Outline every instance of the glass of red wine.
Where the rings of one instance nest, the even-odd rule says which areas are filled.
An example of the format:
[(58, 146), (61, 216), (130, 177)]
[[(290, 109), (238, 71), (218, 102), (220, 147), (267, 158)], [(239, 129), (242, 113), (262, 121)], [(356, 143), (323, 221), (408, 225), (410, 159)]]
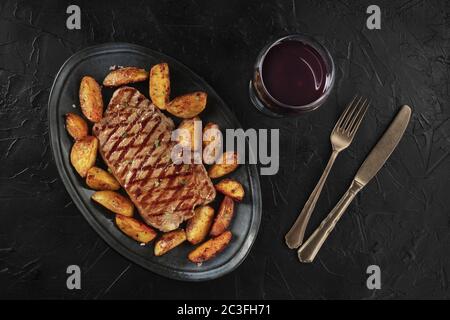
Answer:
[(253, 78), (249, 85), (250, 98), (255, 107), (268, 116), (278, 117), (302, 114), (316, 109), (323, 104), (331, 92), (334, 82), (335, 74), (334, 65), (331, 55), (325, 47), (310, 37), (295, 34), (283, 37), (269, 44), (260, 52), (255, 65)]

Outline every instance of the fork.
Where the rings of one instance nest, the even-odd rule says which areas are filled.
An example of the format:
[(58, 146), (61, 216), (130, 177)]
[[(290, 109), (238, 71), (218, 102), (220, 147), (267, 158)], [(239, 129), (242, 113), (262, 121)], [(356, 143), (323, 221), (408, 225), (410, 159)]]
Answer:
[(317, 184), (309, 197), (297, 219), (285, 237), (286, 244), (291, 249), (298, 248), (303, 242), (305, 230), (327, 178), (336, 159), (340, 152), (347, 148), (351, 143), (362, 121), (370, 103), (362, 97), (355, 96), (346, 108), (338, 120), (331, 134), (330, 138), (332, 146), (332, 152), (324, 171)]

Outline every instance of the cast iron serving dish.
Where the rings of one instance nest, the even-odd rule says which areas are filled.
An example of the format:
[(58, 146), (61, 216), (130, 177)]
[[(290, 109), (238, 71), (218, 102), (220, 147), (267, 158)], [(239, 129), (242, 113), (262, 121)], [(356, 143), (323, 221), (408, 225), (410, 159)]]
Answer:
[[(200, 265), (194, 264), (187, 259), (187, 255), (195, 247), (186, 243), (160, 257), (153, 256), (153, 242), (144, 247), (124, 234), (115, 226), (113, 214), (95, 204), (90, 198), (93, 191), (89, 189), (71, 165), (69, 157), (73, 141), (65, 130), (64, 115), (69, 112), (80, 112), (78, 94), (81, 78), (85, 75), (90, 75), (101, 82), (108, 72), (111, 66), (135, 66), (149, 70), (152, 65), (162, 62), (167, 62), (170, 68), (172, 87), (172, 96), (199, 90), (207, 92), (208, 96), (207, 108), (199, 115), (204, 123), (211, 121), (217, 123), (221, 129), (241, 127), (236, 118), (216, 92), (201, 78), (188, 68), (176, 60), (161, 53), (136, 45), (124, 43), (109, 43), (86, 48), (72, 55), (63, 65), (56, 76), (50, 93), (48, 111), (50, 140), (56, 165), (62, 180), (73, 201), (89, 223), (107, 243), (125, 257), (147, 269), (164, 276), (180, 280), (197, 281), (213, 279), (232, 271), (245, 259), (257, 235), (261, 218), (261, 192), (256, 165), (241, 165), (230, 177), (236, 179), (244, 186), (246, 193), (244, 200), (236, 206), (236, 213), (230, 229), (233, 235), (233, 239), (227, 248), (215, 258)], [(148, 97), (148, 81), (133, 86)], [(103, 89), (103, 97), (106, 105), (110, 99), (114, 89)], [(212, 204), (216, 209), (220, 197)]]

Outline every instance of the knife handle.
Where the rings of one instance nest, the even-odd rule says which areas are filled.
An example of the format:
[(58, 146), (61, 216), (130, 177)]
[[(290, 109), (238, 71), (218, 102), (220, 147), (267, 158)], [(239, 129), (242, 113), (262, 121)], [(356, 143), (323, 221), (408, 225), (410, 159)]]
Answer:
[(308, 239), (300, 248), (298, 251), (298, 257), (300, 262), (307, 263), (311, 263), (314, 259), (323, 244), (347, 208), (358, 192), (362, 189), (362, 185), (355, 181), (353, 181), (349, 188), (344, 195), (320, 225)]

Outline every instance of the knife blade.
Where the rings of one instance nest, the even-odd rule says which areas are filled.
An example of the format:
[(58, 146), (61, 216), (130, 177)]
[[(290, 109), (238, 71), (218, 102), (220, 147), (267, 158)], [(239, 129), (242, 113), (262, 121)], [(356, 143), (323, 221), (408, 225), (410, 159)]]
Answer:
[(354, 180), (364, 186), (376, 175), (395, 149), (402, 137), (410, 120), (411, 114), (411, 108), (405, 104), (400, 110), (389, 127), (366, 158), (356, 174)]
[(357, 172), (349, 188), (333, 209), (309, 238), (298, 250), (298, 257), (301, 262), (308, 263), (312, 262), (323, 244), (351, 202), (359, 191), (374, 177), (384, 164), (395, 149), (403, 136), (409, 122), (411, 115), (411, 108), (404, 104), (386, 131), (369, 154)]

